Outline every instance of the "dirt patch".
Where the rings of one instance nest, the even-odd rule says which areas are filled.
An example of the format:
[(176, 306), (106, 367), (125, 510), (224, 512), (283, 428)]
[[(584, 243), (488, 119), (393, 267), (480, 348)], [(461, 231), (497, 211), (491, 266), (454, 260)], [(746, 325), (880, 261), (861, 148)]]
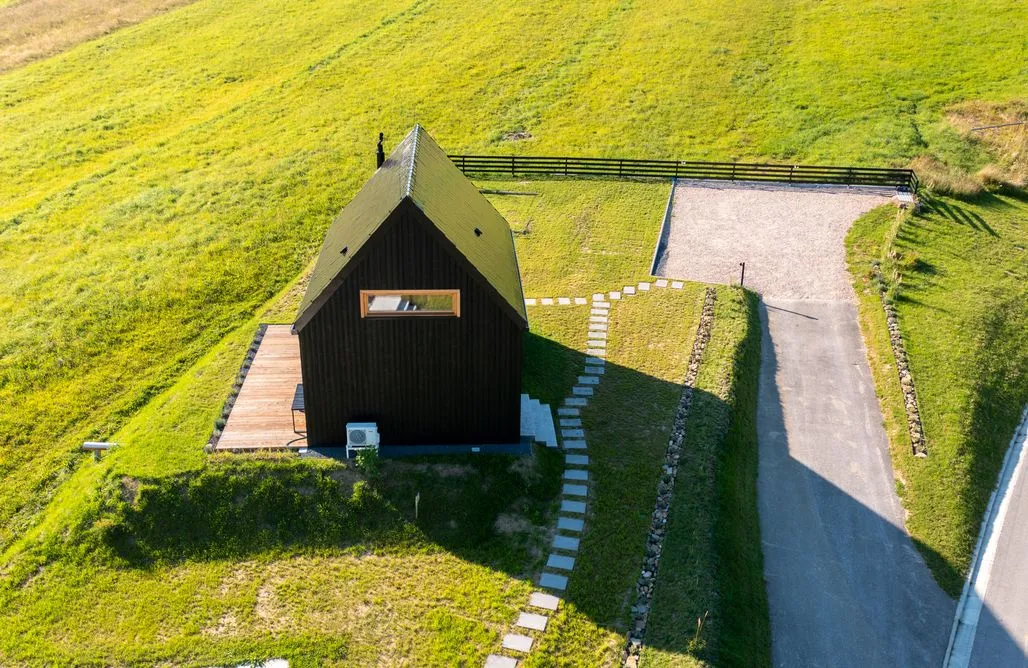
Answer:
[(134, 505), (138, 495), (139, 485), (139, 481), (129, 476), (122, 476), (120, 483), (120, 496), (123, 502), (132, 505)]
[(533, 135), (529, 132), (523, 129), (519, 129), (504, 133), (503, 138), (504, 141), (520, 141), (532, 138)]
[(208, 636), (217, 637), (234, 634), (238, 628), (238, 621), (233, 612), (227, 612), (219, 618), (216, 624), (206, 627), (202, 630), (202, 634)]

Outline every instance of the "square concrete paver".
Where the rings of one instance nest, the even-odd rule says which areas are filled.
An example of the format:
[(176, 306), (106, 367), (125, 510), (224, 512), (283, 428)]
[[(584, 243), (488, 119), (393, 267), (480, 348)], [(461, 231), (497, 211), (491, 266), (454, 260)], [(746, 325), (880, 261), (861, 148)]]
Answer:
[(601, 331), (606, 332), (608, 328), (608, 324), (604, 323), (589, 323), (589, 331)]
[(580, 412), (578, 408), (570, 407), (559, 407), (558, 410), (558, 416), (567, 416), (571, 417), (575, 416), (579, 416)]
[(526, 298), (525, 301), (525, 305), (528, 306), (536, 306), (537, 302), (538, 301), (534, 298)]
[(591, 386), (574, 386), (572, 389), (574, 395), (588, 397), (593, 396), (594, 392), (594, 388)]
[(670, 285), (671, 289), (682, 289), (684, 285), (685, 284), (681, 281), (672, 281)]
[(502, 641), (502, 648), (525, 653), (530, 652), (533, 642), (533, 638), (525, 635), (511, 633), (505, 635)]
[(533, 613), (527, 613), (520, 613), (515, 625), (522, 628), (539, 631), (544, 631), (547, 624), (548, 618), (544, 615)]
[(638, 283), (638, 289), (641, 291), (649, 291), (651, 286), (650, 283), (646, 282), (642, 282)]
[(516, 659), (502, 655), (490, 654), (487, 658), (485, 664), (485, 668), (517, 668), (518, 662)]
[(560, 512), (567, 513), (584, 514), (586, 511), (586, 504), (581, 501), (575, 501), (567, 499), (562, 499), (560, 507)]
[(588, 356), (585, 360), (585, 364), (590, 365), (605, 366), (606, 360), (600, 357), (594, 356)]
[(609, 294), (609, 298), (612, 300), (620, 300), (621, 298), (621, 292), (617, 291), (611, 291)]
[(569, 556), (554, 554), (550, 554), (545, 568), (550, 568), (569, 571), (573, 570), (575, 559)]
[(668, 280), (664, 279), (659, 279), (655, 281), (654, 285), (659, 288), (663, 288), (668, 286)]
[(588, 492), (587, 487), (583, 485), (568, 484), (564, 484), (562, 490), (562, 494), (569, 496), (587, 496)]
[(533, 592), (530, 597), (529, 601), (529, 605), (535, 607), (552, 611), (556, 611), (558, 608), (560, 599), (553, 595), (540, 592)]
[(561, 433), (562, 438), (583, 438), (585, 434), (583, 429), (579, 428), (562, 428)]
[(569, 551), (577, 551), (580, 543), (580, 539), (573, 537), (558, 534), (554, 536), (552, 547), (555, 549), (559, 549)]
[(560, 591), (565, 591), (567, 584), (567, 577), (559, 574), (545, 572), (540, 575), (539, 585), (544, 587)]
[(582, 423), (580, 418), (562, 418), (558, 421), (561, 427), (581, 427)]
[(580, 519), (560, 516), (557, 525), (558, 530), (564, 530), (568, 531), (581, 532), (584, 527), (584, 521)]
[(605, 371), (604, 366), (593, 365), (589, 365), (584, 368), (584, 373), (588, 374), (597, 375), (603, 375)]
[(566, 464), (571, 465), (589, 465), (589, 457), (586, 455), (569, 454), (565, 456)]
[(579, 439), (574, 439), (570, 440), (563, 441), (563, 447), (568, 450), (583, 450), (587, 448), (587, 444), (585, 440)]
[(564, 297), (559, 297), (561, 298), (557, 298), (557, 303), (560, 305), (571, 305), (572, 302), (570, 298)]
[(567, 469), (564, 473), (564, 479), (578, 481), (588, 481), (588, 472), (583, 469)]
[(630, 296), (636, 294), (636, 287), (634, 286), (625, 286), (623, 289), (623, 293)]
[(588, 402), (584, 397), (567, 397), (564, 401), (567, 406), (574, 407), (582, 407), (587, 406)]
[(592, 296), (592, 300), (595, 302), (602, 301), (607, 297), (604, 293), (594, 293)]
[(540, 300), (542, 305), (553, 305), (554, 303), (554, 299), (552, 298), (543, 298)]
[(606, 350), (603, 348), (587, 348), (585, 352), (587, 355), (594, 356), (603, 356), (606, 354)]
[(609, 302), (603, 301), (594, 301), (593, 306), (595, 308), (600, 308), (609, 309), (611, 305)]

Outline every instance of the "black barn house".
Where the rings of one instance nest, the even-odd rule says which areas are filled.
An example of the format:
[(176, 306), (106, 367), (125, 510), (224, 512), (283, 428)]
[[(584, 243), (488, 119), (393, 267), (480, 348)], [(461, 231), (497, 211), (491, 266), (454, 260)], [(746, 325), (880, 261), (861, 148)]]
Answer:
[(384, 454), (395, 452), (520, 448), (520, 403), (523, 332), (527, 329), (527, 318), (512, 234), (505, 220), (419, 125), (402, 142), (330, 226), (294, 325), (299, 338), (308, 446), (314, 448), (346, 445), (348, 422), (376, 422)]

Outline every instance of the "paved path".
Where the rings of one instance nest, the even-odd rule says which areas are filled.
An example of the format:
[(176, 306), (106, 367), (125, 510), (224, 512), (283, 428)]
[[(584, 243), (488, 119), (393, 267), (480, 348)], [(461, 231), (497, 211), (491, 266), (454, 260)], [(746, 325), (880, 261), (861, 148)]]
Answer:
[(772, 630), (772, 653), (775, 666), (940, 666), (944, 658), (955, 605), (936, 585), (904, 528), (885, 435), (856, 318), (856, 308), (844, 262), (844, 237), (857, 216), (889, 200), (873, 193), (794, 188), (680, 187), (676, 191), (667, 252), (659, 268), (667, 276), (717, 282), (738, 282), (738, 263), (746, 261), (746, 285), (762, 294), (762, 364), (758, 410), (758, 500)]
[(856, 319), (855, 305), (848, 301), (767, 300), (762, 312), (763, 331), (762, 362), (758, 408), (759, 454), (758, 492), (766, 576), (773, 633), (773, 658), (775, 666), (940, 666), (945, 652), (954, 604), (936, 585), (902, 525), (903, 512), (895, 493), (887, 443)]

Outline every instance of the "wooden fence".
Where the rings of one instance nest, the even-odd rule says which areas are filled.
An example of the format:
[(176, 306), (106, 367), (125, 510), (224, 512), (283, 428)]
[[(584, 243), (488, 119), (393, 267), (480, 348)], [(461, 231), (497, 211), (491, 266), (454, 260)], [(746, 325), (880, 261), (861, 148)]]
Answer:
[(719, 162), (623, 159), (617, 158), (595, 158), (516, 156), (449, 155), (450, 159), (466, 174), (509, 176), (513, 177), (550, 176), (586, 176), (632, 178), (667, 178), (859, 186), (876, 186), (916, 192), (919, 184), (914, 170), (906, 169)]

